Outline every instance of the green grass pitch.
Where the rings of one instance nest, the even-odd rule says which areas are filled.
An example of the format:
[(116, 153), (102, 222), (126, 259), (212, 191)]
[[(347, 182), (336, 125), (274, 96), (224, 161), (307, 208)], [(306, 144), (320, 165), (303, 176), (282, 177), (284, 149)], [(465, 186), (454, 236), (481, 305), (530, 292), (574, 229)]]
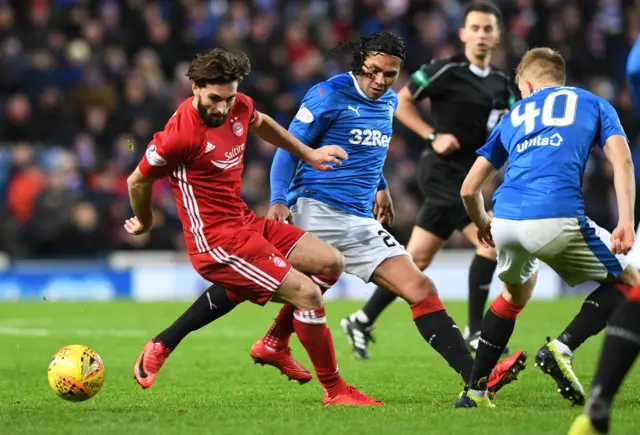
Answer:
[[(127, 434), (132, 433), (187, 434), (440, 434), (564, 434), (581, 409), (573, 408), (555, 392), (555, 384), (533, 366), (533, 357), (547, 335), (556, 336), (580, 307), (580, 299), (566, 299), (550, 302), (533, 302), (521, 315), (510, 346), (525, 349), (531, 356), (520, 380), (503, 389), (493, 410), (455, 410), (453, 404), (463, 385), (446, 363), (424, 342), (412, 323), (408, 306), (397, 302), (381, 317), (375, 333), (378, 343), (371, 347), (371, 361), (355, 361), (340, 328), (339, 320), (361, 304), (354, 302), (332, 302), (327, 305), (329, 325), (333, 333), (340, 370), (347, 381), (387, 403), (385, 407), (364, 409), (344, 408), (325, 409), (321, 406), (322, 390), (316, 380), (304, 386), (286, 380), (274, 368), (254, 365), (248, 354), (251, 344), (266, 331), (279, 306), (257, 307), (245, 304), (223, 319), (187, 338), (169, 359), (152, 390), (142, 390), (132, 379), (132, 366), (147, 339), (167, 325), (187, 307), (188, 303), (61, 303), (41, 302), (0, 304), (0, 434)], [(106, 365), (106, 382), (98, 396), (84, 403), (68, 403), (56, 397), (47, 384), (47, 366), (54, 353), (64, 345), (78, 343), (94, 347)], [(634, 369), (617, 399), (613, 416), (613, 434), (640, 434), (640, 371)], [(586, 388), (590, 385), (603, 336), (588, 341), (576, 354), (576, 371)], [(466, 303), (450, 302), (445, 304), (462, 327), (466, 321)], [(293, 351), (300, 361), (311, 366), (299, 343), (293, 338)]]

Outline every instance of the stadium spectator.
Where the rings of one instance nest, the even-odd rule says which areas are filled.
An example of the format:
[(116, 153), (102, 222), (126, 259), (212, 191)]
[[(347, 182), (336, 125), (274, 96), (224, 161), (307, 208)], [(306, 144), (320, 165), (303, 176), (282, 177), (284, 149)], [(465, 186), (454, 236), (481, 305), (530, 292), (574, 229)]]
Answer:
[[(271, 113), (281, 123), (288, 126), (307, 87), (342, 70), (345, 59), (324, 59), (324, 52), (337, 41), (380, 30), (392, 30), (406, 39), (410, 55), (404, 68), (410, 72), (432, 58), (450, 56), (457, 48), (457, 33), (467, 1), (423, 0), (372, 0), (352, 2), (341, 0), (180, 0), (98, 0), (89, 2), (0, 0), (0, 153), (0, 249), (17, 258), (36, 256), (71, 256), (95, 257), (114, 249), (177, 249), (181, 247), (173, 202), (165, 184), (155, 195), (155, 208), (160, 216), (156, 229), (144, 240), (134, 241), (121, 233), (123, 217), (128, 216), (125, 175), (131, 172), (153, 132), (161, 129), (180, 101), (190, 94), (189, 82), (184, 78), (186, 61), (218, 44), (248, 52), (254, 70), (241, 89), (255, 97), (259, 109)], [(632, 1), (562, 0), (498, 0), (505, 17), (504, 42), (494, 57), (495, 66), (512, 70), (526, 49), (543, 44), (559, 49), (568, 62), (569, 83), (585, 87), (613, 103), (632, 142), (634, 157), (640, 157), (640, 128), (633, 113), (624, 74), (626, 56), (640, 29)], [(406, 243), (420, 200), (413, 174), (424, 142), (397, 124), (385, 171), (396, 205), (395, 236)], [(610, 168), (604, 157), (595, 153), (585, 175), (586, 212), (609, 229), (616, 220)], [(268, 174), (273, 151), (255, 141), (248, 143), (243, 195), (251, 207), (265, 214), (269, 196)], [(462, 237), (450, 239), (448, 247), (468, 246)], [(397, 82), (397, 88), (406, 84), (406, 75)], [(60, 240), (77, 240), (66, 246)], [(420, 108), (428, 112), (427, 101)], [(92, 240), (81, 247), (81, 240)]]

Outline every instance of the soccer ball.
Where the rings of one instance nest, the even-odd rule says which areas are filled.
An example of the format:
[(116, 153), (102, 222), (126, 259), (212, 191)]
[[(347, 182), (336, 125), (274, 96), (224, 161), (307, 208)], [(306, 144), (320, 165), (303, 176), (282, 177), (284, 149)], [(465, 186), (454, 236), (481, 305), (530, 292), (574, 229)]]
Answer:
[(99, 392), (104, 382), (105, 371), (102, 359), (92, 348), (82, 345), (69, 345), (60, 349), (54, 356), (48, 367), (48, 379), (50, 386), (55, 393), (63, 399), (76, 402), (84, 401), (89, 399)]

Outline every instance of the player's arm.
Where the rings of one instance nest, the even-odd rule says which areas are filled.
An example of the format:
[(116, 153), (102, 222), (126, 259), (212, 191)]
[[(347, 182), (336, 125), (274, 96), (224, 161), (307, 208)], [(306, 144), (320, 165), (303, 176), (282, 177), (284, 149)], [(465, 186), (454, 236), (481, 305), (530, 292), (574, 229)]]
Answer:
[(635, 234), (634, 228), (635, 181), (634, 168), (628, 141), (616, 112), (608, 102), (602, 99), (599, 103), (600, 115), (599, 144), (603, 149), (605, 155), (612, 165), (614, 174), (614, 187), (618, 204), (618, 225), (612, 233), (612, 252), (616, 254), (621, 253), (625, 254), (633, 247)]
[(618, 204), (619, 225), (627, 225), (633, 228), (634, 220), (635, 186), (635, 180), (634, 167), (631, 154), (626, 136), (616, 134), (608, 138), (605, 143), (604, 152), (607, 158), (612, 164), (614, 175), (614, 187)]
[(501, 141), (501, 126), (506, 118), (505, 116), (492, 132), (484, 146), (477, 151), (478, 157), (464, 180), (461, 190), (461, 196), (466, 210), (469, 216), (476, 225), (480, 232), (484, 232), (488, 234), (489, 227), (491, 220), (485, 209), (482, 191), (484, 187), (495, 175), (497, 171), (504, 165), (508, 158), (508, 154)]
[[(153, 186), (156, 178), (147, 177), (143, 174), (138, 166), (128, 178), (127, 183), (130, 202), (135, 218), (130, 218), (124, 226), (134, 234), (141, 234), (151, 229), (153, 223), (153, 219), (151, 207), (152, 200)], [(136, 228), (136, 223), (134, 219), (137, 220), (138, 227)]]
[(464, 206), (469, 216), (479, 229), (483, 229), (487, 227), (491, 220), (485, 209), (484, 200), (482, 193), (482, 189), (495, 175), (497, 171), (495, 166), (488, 160), (485, 157), (481, 156), (476, 159), (474, 164), (464, 180), (461, 190), (461, 195)]
[(637, 113), (640, 114), (640, 36), (639, 36), (629, 54), (627, 61), (627, 74), (630, 86), (632, 101)]
[(162, 134), (157, 134), (146, 150), (145, 154), (134, 171), (127, 179), (127, 183), (130, 202), (134, 216), (125, 223), (125, 228), (130, 234), (138, 235), (149, 231), (153, 225), (152, 204), (153, 185), (156, 180), (168, 176), (183, 158), (187, 147), (175, 132), (173, 126), (169, 126)]
[(341, 165), (340, 159), (345, 160), (348, 158), (347, 153), (340, 147), (333, 145), (326, 146), (319, 149), (314, 149), (306, 145), (266, 114), (257, 112), (258, 120), (250, 126), (252, 131), (266, 141), (290, 153), (299, 158), (318, 170), (327, 171), (333, 168), (326, 163), (332, 163), (336, 165)]

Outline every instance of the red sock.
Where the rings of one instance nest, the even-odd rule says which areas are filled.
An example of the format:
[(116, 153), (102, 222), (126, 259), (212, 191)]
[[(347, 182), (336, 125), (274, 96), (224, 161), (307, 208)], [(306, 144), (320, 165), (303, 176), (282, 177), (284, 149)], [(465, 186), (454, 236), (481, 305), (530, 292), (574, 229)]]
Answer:
[(508, 302), (501, 293), (495, 300), (490, 307), (490, 310), (497, 316), (502, 318), (506, 320), (511, 320), (515, 321), (519, 313), (521, 312), (525, 305), (518, 305)]
[(625, 293), (625, 296), (628, 301), (639, 302), (640, 302), (640, 285), (637, 285), (629, 289), (627, 293)]
[(294, 325), (295, 331), (306, 350), (313, 364), (317, 376), (320, 382), (326, 390), (329, 397), (333, 397), (341, 392), (346, 386), (339, 373), (331, 334), (326, 325), (325, 309), (321, 308), (316, 310), (304, 311), (294, 310)]
[(288, 348), (290, 335), (294, 332), (293, 315), (295, 309), (292, 305), (286, 304), (281, 309), (273, 324), (267, 333), (263, 338), (265, 345), (271, 350), (277, 351)]
[(413, 320), (415, 321), (418, 318), (424, 315), (439, 311), (445, 310), (445, 309), (438, 295), (434, 295), (432, 296), (428, 296), (421, 300), (415, 303), (410, 305)]
[[(285, 305), (280, 311), (274, 322), (268, 332), (263, 338), (264, 343), (269, 349), (274, 351), (286, 349), (289, 345), (290, 335), (294, 332), (293, 319), (294, 306), (290, 305)], [(312, 280), (319, 286), (323, 294), (336, 283), (339, 277), (332, 277), (321, 275), (311, 275)]]

